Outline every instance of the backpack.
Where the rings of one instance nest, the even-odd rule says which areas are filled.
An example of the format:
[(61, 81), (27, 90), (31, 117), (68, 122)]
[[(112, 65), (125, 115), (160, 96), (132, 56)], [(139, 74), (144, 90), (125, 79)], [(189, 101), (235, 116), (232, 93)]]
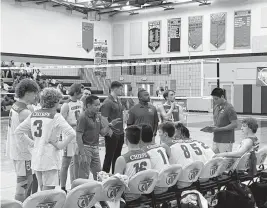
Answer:
[(215, 208), (235, 208), (239, 207), (244, 208), (254, 208), (255, 206), (255, 202), (254, 197), (248, 186), (237, 181), (233, 182), (231, 182), (226, 186), (226, 190), (219, 191), (216, 195), (217, 203), (217, 205), (215, 205)]
[(252, 184), (249, 187), (251, 190), (254, 196), (256, 203), (258, 207), (259, 208), (267, 208), (267, 182), (256, 182)]

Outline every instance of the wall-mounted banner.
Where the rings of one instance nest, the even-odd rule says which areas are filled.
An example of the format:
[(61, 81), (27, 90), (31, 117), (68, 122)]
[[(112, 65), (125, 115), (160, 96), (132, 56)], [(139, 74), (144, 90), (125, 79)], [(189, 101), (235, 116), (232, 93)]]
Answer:
[(181, 18), (173, 18), (168, 20), (168, 52), (180, 52), (181, 33)]
[(222, 50), (226, 48), (226, 13), (217, 13), (215, 14), (211, 14), (210, 17), (210, 49), (213, 50)]
[(94, 40), (94, 25), (93, 23), (83, 22), (82, 23), (82, 45), (83, 49), (89, 53), (93, 48)]
[(250, 46), (251, 40), (251, 10), (246, 10), (242, 11), (235, 11), (234, 20), (234, 48), (237, 49), (246, 49), (252, 47)]
[(152, 54), (159, 53), (161, 52), (160, 47), (161, 25), (161, 21), (151, 21), (153, 22), (148, 22), (148, 44), (149, 52), (147, 53)]
[(259, 86), (267, 86), (267, 67), (257, 67), (257, 72), (256, 85)]
[[(94, 55), (95, 53), (94, 64), (97, 65), (103, 65), (108, 64), (108, 60), (107, 56), (108, 50), (107, 40), (99, 40), (95, 39), (94, 44)], [(106, 74), (107, 68), (105, 67), (101, 68), (94, 69), (95, 75), (102, 76), (106, 76)]]
[(203, 17), (201, 16), (195, 16), (193, 17), (189, 17), (188, 38), (189, 51), (201, 51), (203, 50), (203, 46), (202, 42), (203, 38)]

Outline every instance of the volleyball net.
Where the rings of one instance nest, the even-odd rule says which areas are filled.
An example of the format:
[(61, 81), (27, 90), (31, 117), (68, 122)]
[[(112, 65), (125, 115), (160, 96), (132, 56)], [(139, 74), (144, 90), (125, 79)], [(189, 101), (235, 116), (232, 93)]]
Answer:
[[(80, 83), (91, 89), (94, 94), (98, 94), (101, 99), (105, 98), (109, 92), (110, 85), (112, 81), (120, 81), (123, 85), (123, 93), (122, 98), (126, 98), (130, 97), (137, 102), (137, 94), (139, 89), (146, 89), (150, 94), (152, 103), (158, 104), (164, 101), (162, 95), (164, 91), (169, 90), (175, 91), (177, 102), (180, 102), (186, 110), (186, 100), (191, 99), (210, 99), (210, 93), (211, 89), (209, 86), (211, 82), (216, 84), (219, 79), (218, 68), (219, 70), (219, 59), (209, 59), (174, 61), (162, 59), (155, 59), (153, 60), (139, 60), (101, 65), (44, 65), (32, 63), (33, 67), (1, 67), (1, 70), (12, 74), (12, 78), (9, 74), (9, 82), (13, 83), (12, 79), (15, 80), (17, 75), (22, 76), (28, 73), (32, 78), (50, 83), (52, 84), (48, 86), (57, 86), (57, 84), (62, 83), (68, 88), (72, 83)], [(4, 82), (8, 79), (2, 74), (2, 78)], [(7, 92), (1, 92), (1, 94), (7, 94)]]

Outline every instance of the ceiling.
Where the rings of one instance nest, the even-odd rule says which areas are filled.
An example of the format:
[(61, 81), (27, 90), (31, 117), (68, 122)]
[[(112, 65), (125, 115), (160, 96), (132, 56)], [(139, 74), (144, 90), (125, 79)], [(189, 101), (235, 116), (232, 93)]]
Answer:
[(211, 0), (14, 0), (21, 2), (33, 2), (37, 4), (44, 4), (49, 3), (53, 7), (64, 7), (68, 10), (78, 11), (82, 13), (88, 15), (89, 12), (96, 11), (98, 15), (107, 14), (110, 16), (113, 16), (122, 13), (127, 13), (130, 15), (134, 15), (139, 13), (139, 11), (146, 9), (146, 10), (156, 8), (162, 8), (162, 10), (171, 10), (178, 7), (182, 5), (191, 4), (202, 6), (206, 6), (211, 4)]

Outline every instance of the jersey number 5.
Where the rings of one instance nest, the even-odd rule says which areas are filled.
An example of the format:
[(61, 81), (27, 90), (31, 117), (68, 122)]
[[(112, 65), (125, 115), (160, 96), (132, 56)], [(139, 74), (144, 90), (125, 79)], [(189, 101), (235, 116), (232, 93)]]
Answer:
[(144, 161), (140, 163), (136, 163), (132, 166), (135, 168), (136, 172), (137, 173), (141, 171), (147, 170), (146, 169), (147, 165), (148, 164)]
[(42, 120), (35, 120), (33, 124), (35, 127), (36, 125), (36, 131), (34, 132), (34, 136), (37, 137), (41, 137), (42, 135), (42, 127), (43, 123)]

